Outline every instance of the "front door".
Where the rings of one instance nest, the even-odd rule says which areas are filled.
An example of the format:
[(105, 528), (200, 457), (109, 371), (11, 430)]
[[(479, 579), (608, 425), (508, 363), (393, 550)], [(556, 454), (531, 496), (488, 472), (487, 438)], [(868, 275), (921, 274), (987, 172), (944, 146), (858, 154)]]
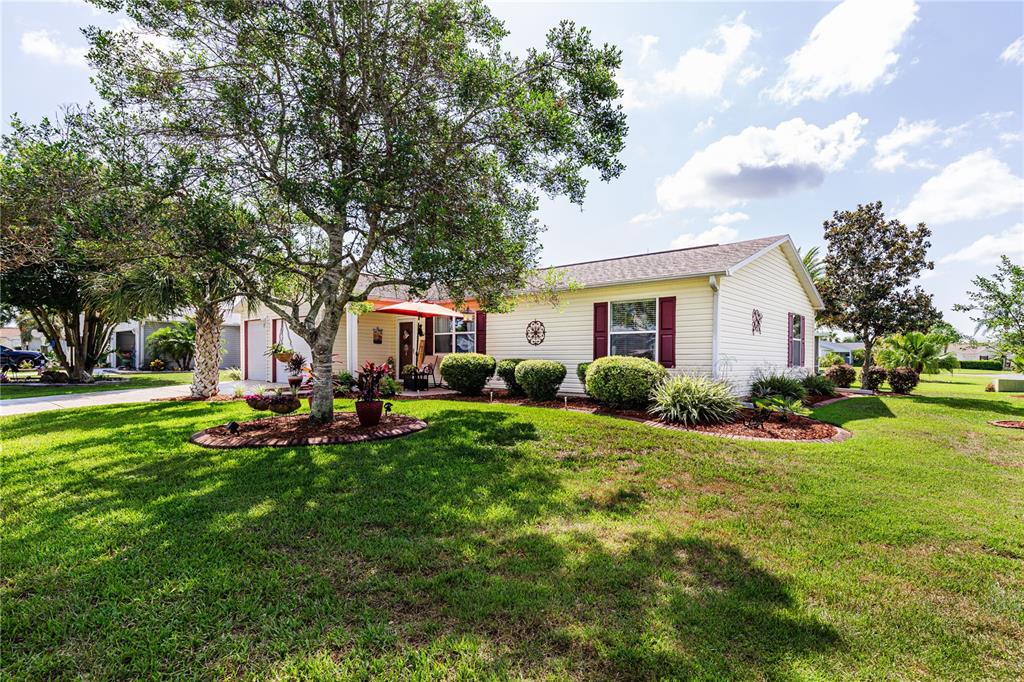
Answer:
[(398, 374), (401, 375), (407, 365), (414, 364), (414, 356), (413, 321), (404, 321), (399, 323), (399, 359)]

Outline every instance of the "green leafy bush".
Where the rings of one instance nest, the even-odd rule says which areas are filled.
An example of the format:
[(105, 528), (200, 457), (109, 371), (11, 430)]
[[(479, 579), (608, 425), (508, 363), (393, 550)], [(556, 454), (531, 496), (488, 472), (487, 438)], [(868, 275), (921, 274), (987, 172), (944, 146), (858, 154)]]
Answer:
[(487, 355), (475, 353), (452, 353), (445, 356), (440, 365), (440, 373), (445, 382), (454, 390), (465, 395), (479, 395), (488, 381), (494, 374), (496, 367), (496, 362), (494, 358)]
[(379, 386), (379, 393), (382, 398), (388, 398), (393, 397), (399, 394), (402, 387), (400, 383), (392, 377), (388, 375), (381, 378)]
[(1001, 360), (962, 360), (958, 362), (961, 369), (969, 369), (1000, 370), (1003, 368)]
[(835, 352), (830, 351), (819, 359), (818, 366), (823, 369), (836, 365), (845, 363), (844, 357)]
[(611, 407), (642, 409), (649, 405), (652, 392), (668, 375), (667, 370), (656, 362), (643, 358), (616, 356), (606, 356), (593, 361), (586, 372), (586, 391), (597, 400)]
[(681, 423), (685, 425), (723, 423), (733, 421), (741, 405), (727, 384), (704, 377), (677, 376), (666, 379), (655, 388), (652, 395), (652, 404), (648, 411), (666, 421)]
[(812, 374), (804, 377), (802, 381), (804, 387), (808, 395), (832, 397), (836, 395), (836, 385), (826, 376)]
[(884, 367), (876, 366), (872, 366), (866, 373), (862, 373), (861, 382), (863, 388), (872, 391), (877, 390), (887, 378), (887, 372)]
[(887, 371), (887, 375), (888, 383), (894, 392), (900, 394), (909, 394), (917, 385), (919, 381), (919, 375), (914, 369), (907, 367), (899, 367)]
[(760, 412), (765, 415), (772, 413), (778, 413), (781, 422), (787, 422), (792, 416), (799, 415), (806, 416), (812, 412), (805, 407), (801, 401), (793, 398), (782, 396), (773, 396), (758, 399), (754, 401), (755, 408)]
[(174, 361), (180, 369), (187, 369), (191, 366), (194, 353), (196, 329), (194, 321), (189, 320), (182, 322), (172, 322), (166, 326), (156, 330), (150, 335), (147, 342), (152, 354), (167, 357)]
[(580, 382), (583, 386), (584, 392), (589, 393), (586, 388), (586, 374), (587, 370), (592, 363), (589, 361), (578, 363), (576, 370), (576, 374)]
[(560, 363), (549, 360), (528, 360), (519, 363), (515, 369), (515, 380), (530, 399), (534, 401), (544, 401), (554, 399), (566, 374), (566, 367)]
[(800, 378), (783, 372), (771, 370), (757, 370), (754, 374), (750, 389), (750, 397), (752, 401), (763, 398), (782, 397), (802, 401), (807, 397), (807, 391)]
[(523, 362), (523, 359), (504, 359), (497, 362), (496, 369), (496, 374), (505, 384), (507, 389), (511, 395), (519, 396), (526, 395), (523, 389), (516, 379), (516, 369), (517, 365)]
[(856, 378), (856, 371), (854, 367), (843, 362), (842, 364), (834, 365), (825, 370), (824, 376), (833, 382), (835, 386), (848, 389)]

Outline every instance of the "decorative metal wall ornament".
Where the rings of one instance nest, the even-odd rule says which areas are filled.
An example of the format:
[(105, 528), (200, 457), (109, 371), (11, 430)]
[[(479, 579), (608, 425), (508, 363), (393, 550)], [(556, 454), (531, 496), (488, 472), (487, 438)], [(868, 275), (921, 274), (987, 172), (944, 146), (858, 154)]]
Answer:
[(756, 308), (752, 310), (752, 335), (760, 335), (762, 330), (761, 329), (762, 321), (763, 317), (761, 312)]
[(536, 346), (542, 344), (545, 338), (546, 332), (544, 324), (538, 320), (529, 322), (526, 328), (526, 340), (532, 345)]

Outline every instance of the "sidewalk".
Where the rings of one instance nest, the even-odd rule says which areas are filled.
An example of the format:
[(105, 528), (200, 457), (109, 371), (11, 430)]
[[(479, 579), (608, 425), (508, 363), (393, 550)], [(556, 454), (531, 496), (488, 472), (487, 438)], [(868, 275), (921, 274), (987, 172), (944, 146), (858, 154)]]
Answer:
[[(151, 388), (100, 391), (89, 393), (32, 397), (0, 401), (0, 416), (34, 413), (62, 409), (128, 403), (147, 402), (154, 399), (189, 395), (190, 387), (187, 383)], [(234, 381), (219, 384), (219, 392), (231, 394), (238, 384), (247, 388), (254, 387), (259, 384), (270, 387), (279, 385), (256, 382)]]

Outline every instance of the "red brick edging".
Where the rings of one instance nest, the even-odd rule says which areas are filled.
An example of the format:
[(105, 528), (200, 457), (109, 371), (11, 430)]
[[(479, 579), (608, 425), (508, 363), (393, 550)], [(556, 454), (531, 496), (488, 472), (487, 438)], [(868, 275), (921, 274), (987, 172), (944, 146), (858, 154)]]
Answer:
[[(218, 425), (193, 434), (189, 441), (203, 447), (221, 449), (263, 447), (282, 447), (345, 444), (396, 438), (417, 432), (429, 427), (425, 421), (406, 415), (392, 414), (382, 417), (380, 424), (374, 427), (360, 427), (353, 413), (341, 413), (335, 416), (335, 423), (329, 428), (335, 432), (324, 435), (314, 435), (282, 437), (273, 431), (252, 433), (241, 432), (234, 434), (228, 432), (226, 425)], [(274, 425), (308, 419), (307, 414), (282, 417), (269, 417), (239, 423), (240, 429)]]

